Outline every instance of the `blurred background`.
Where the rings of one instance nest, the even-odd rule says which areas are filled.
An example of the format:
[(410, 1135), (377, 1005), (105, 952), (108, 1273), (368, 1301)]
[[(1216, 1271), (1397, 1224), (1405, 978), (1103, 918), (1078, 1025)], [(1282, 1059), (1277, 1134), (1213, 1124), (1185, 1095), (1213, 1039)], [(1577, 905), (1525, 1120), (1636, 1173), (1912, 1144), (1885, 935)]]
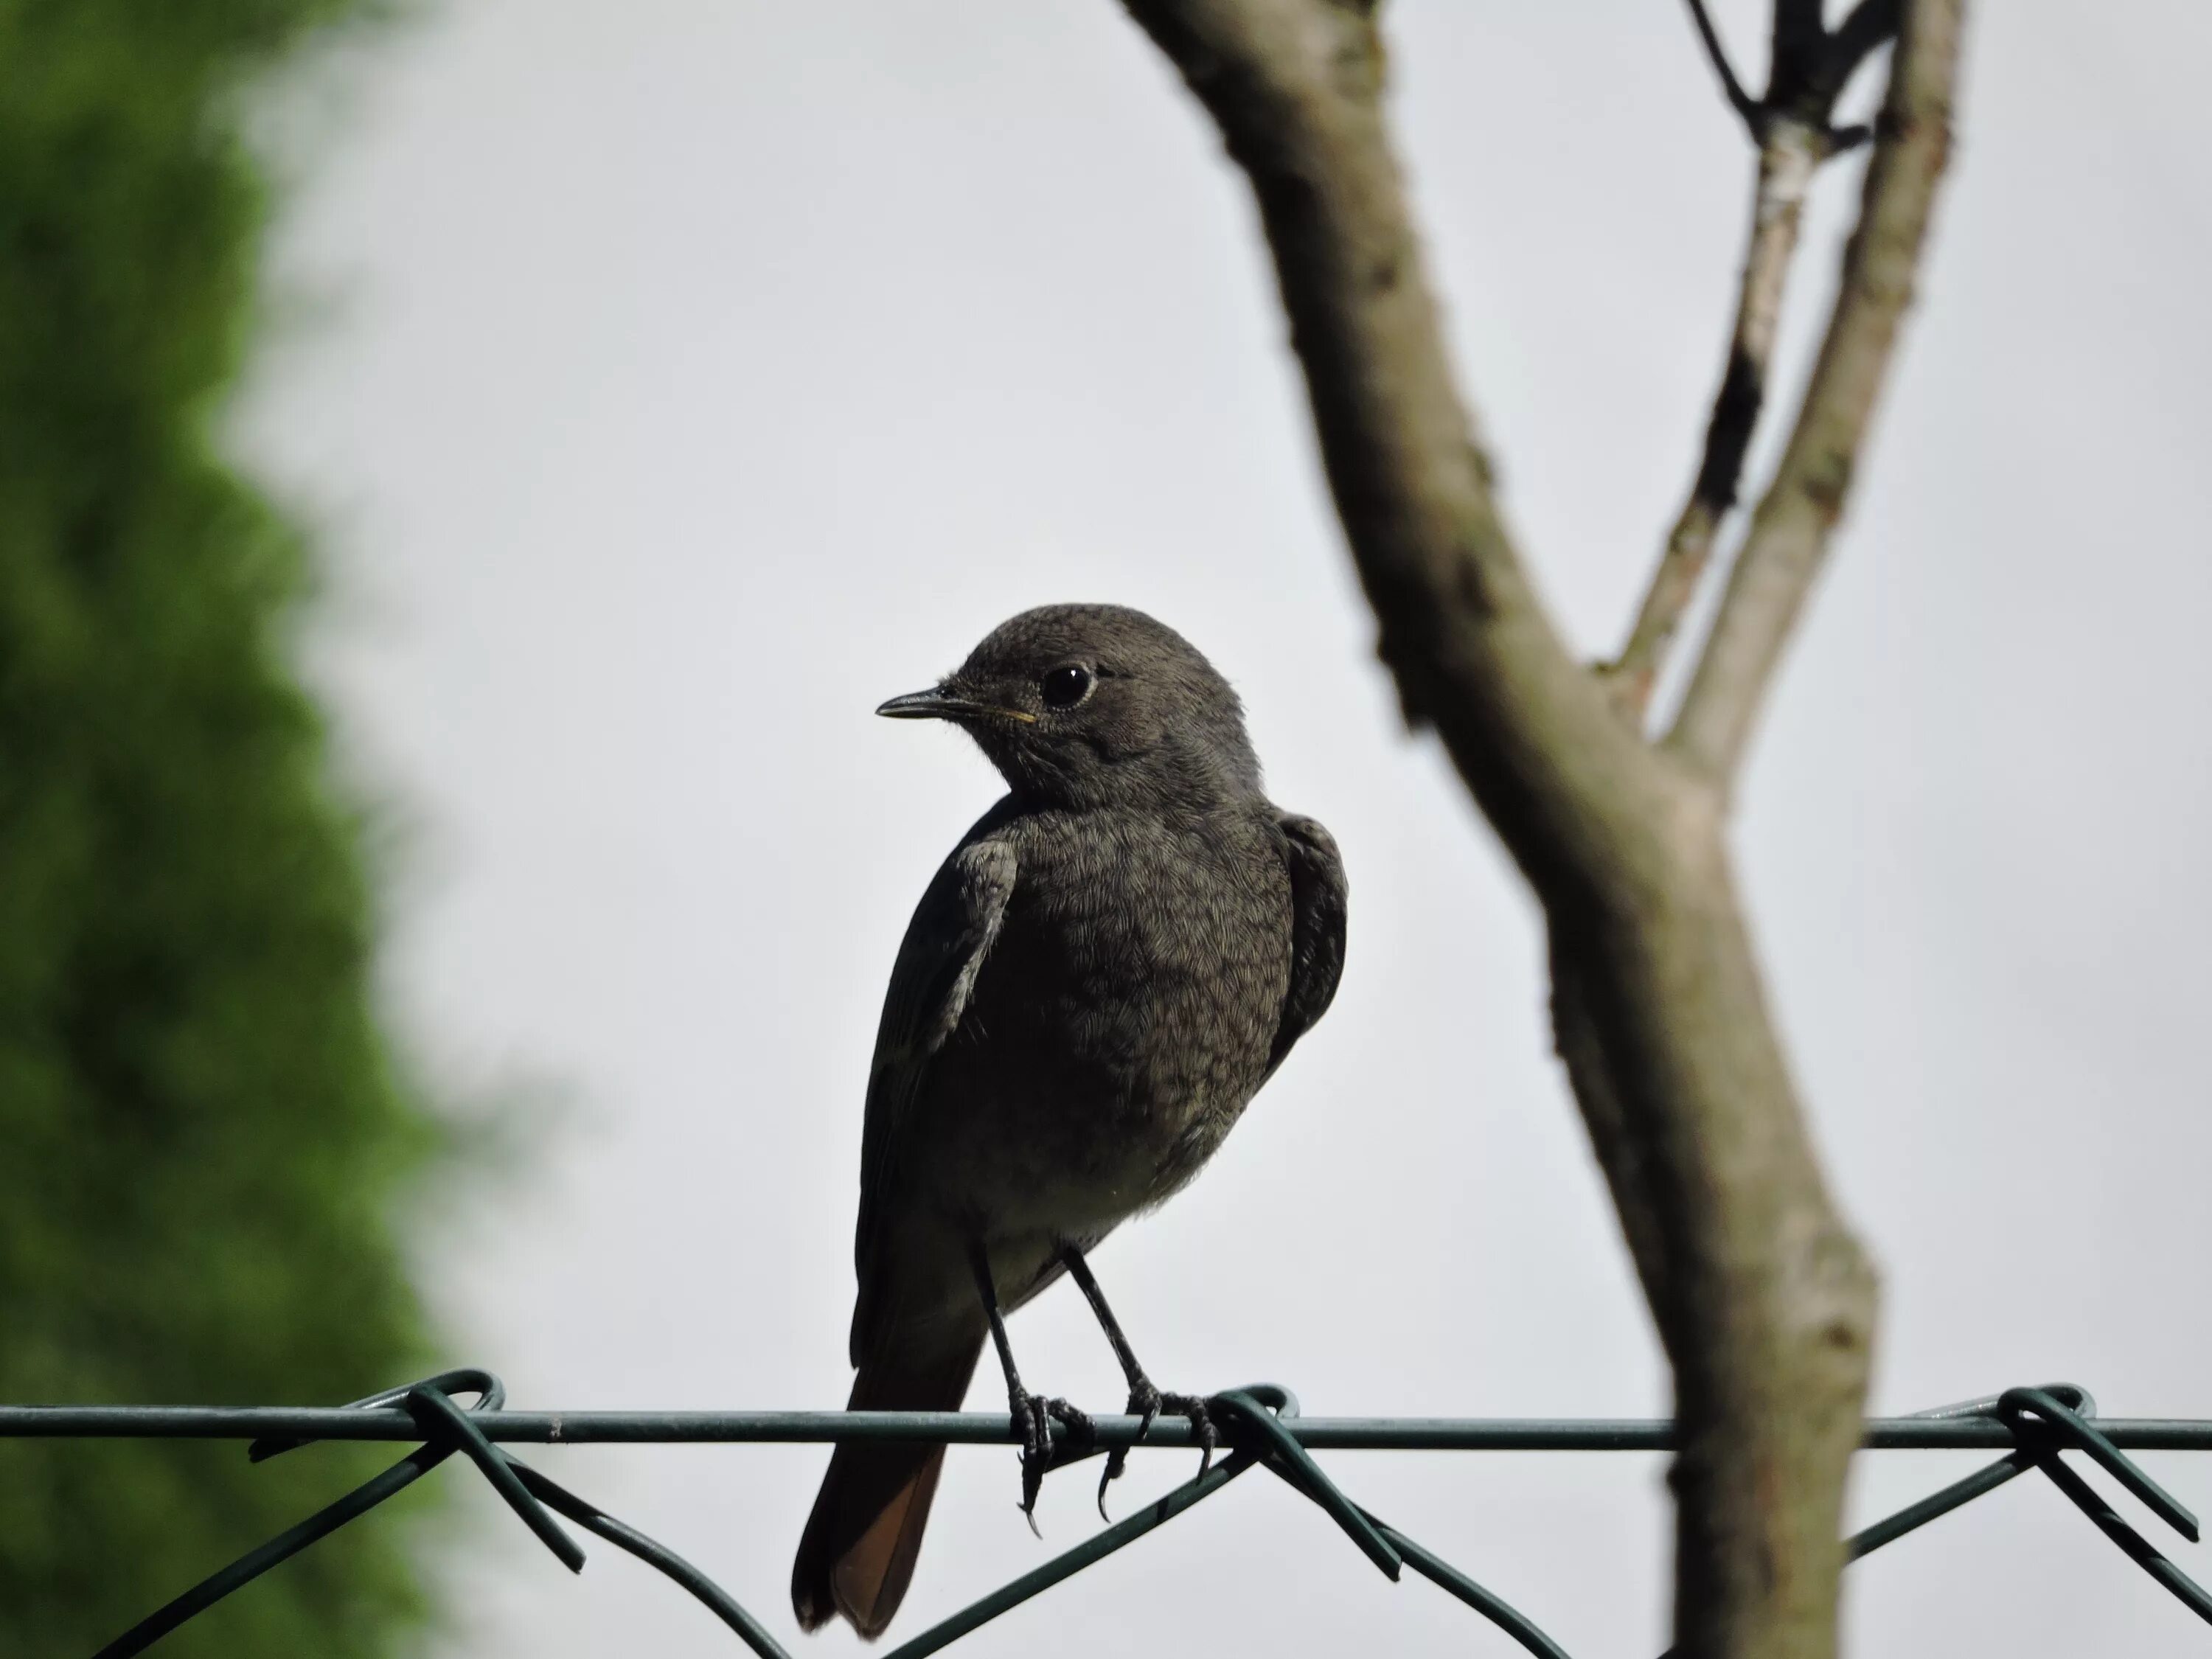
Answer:
[[(5, 5), (1, 353), (0, 1005), (0, 1396), (337, 1401), (446, 1363), (489, 1365), (526, 1407), (816, 1407), (842, 1403), (862, 1088), (883, 981), (914, 898), (997, 784), (957, 734), (872, 720), (1018, 608), (1064, 598), (1136, 604), (1185, 631), (1240, 687), (1275, 798), (1334, 830), (1355, 888), (1344, 992), (1196, 1186), (1098, 1253), (1107, 1291), (1164, 1387), (1282, 1381), (1316, 1413), (1661, 1414), (1665, 1373), (1548, 1037), (1534, 912), (1432, 744), (1404, 735), (1322, 488), (1251, 210), (1194, 106), (1109, 0), (766, 6), (750, 0), (471, 0), (315, 34), (325, 5), (48, 6)], [(2197, 92), (2212, 14), (2175, 0), (2100, 9), (2017, 0), (1974, 16), (1958, 152), (1923, 291), (1843, 537), (1762, 730), (1736, 837), (1778, 1006), (1837, 1184), (1885, 1270), (1880, 1412), (2065, 1377), (2116, 1414), (2212, 1416), (2206, 954), (2212, 763), (2199, 653), (2212, 618), (2205, 538), (2212, 115)], [(1690, 477), (1725, 334), (1753, 161), (1674, 3), (1396, 0), (1396, 114), (1459, 357), (1534, 572), (1580, 649), (1611, 651)], [(329, 1542), (172, 1640), (177, 1654), (428, 1653), (474, 1659), (736, 1650), (696, 1605), (607, 1547), (572, 1580), (464, 1473), (397, 1515)], [(967, 1641), (965, 1652), (1511, 1650), (1429, 1585), (1386, 1583), (1310, 1505), (1254, 1480)], [(0, 1449), (0, 1647), (32, 1654), (86, 1649), (343, 1483), (335, 1448), (250, 1471), (234, 1449)], [(1577, 1656), (1663, 1647), (1669, 1518), (1656, 1457), (1337, 1454), (1328, 1468), (1353, 1495), (1522, 1607)], [(2039, 1482), (2025, 1480), (1852, 1571), (1846, 1640), (1854, 1653), (2196, 1654), (2203, 1631)], [(793, 1643), (784, 1586), (822, 1449), (570, 1449), (544, 1467), (696, 1561)], [(1030, 1539), (1009, 1450), (954, 1455), (897, 1636), (909, 1635), (1095, 1527), (1085, 1474), (1050, 1482)], [(1012, 1323), (1032, 1382), (1112, 1410), (1121, 1381), (1077, 1294), (1056, 1289)], [(1801, 365), (1857, 190), (1856, 161), (1824, 172), (1787, 318)], [(1965, 1472), (1969, 1455), (1863, 1458), (1853, 1510), (1867, 1519)], [(1135, 1457), (1117, 1512), (1191, 1472), (1164, 1451)], [(1729, 0), (1716, 14), (1755, 81), (1764, 8)], [(2212, 1503), (2212, 1459), (2148, 1456), (2183, 1499)]]

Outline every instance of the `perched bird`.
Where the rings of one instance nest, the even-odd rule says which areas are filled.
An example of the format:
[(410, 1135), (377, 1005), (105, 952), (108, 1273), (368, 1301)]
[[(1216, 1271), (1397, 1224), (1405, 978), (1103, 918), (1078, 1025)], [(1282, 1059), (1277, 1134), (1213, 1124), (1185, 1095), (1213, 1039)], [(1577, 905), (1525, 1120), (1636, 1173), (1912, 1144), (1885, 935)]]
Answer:
[[(1128, 1377), (1130, 1413), (1151, 1417), (1164, 1405), (1203, 1421), (1203, 1402), (1156, 1389), (1119, 1332), (1084, 1256), (1122, 1220), (1163, 1201), (1192, 1178), (1334, 994), (1343, 960), (1347, 890), (1336, 845), (1323, 827), (1268, 801), (1235, 691), (1194, 647), (1152, 617), (1123, 607), (1072, 604), (1028, 611), (1001, 625), (937, 687), (884, 702), (880, 715), (946, 720), (965, 729), (1003, 775), (1010, 792), (964, 836), (924, 893), (894, 963), (867, 1088), (849, 1359), (857, 1368), (850, 1410), (957, 1410), (988, 1337), (995, 1339), (1023, 1447), (1024, 1511), (1052, 1455), (1051, 1419), (1087, 1427), (1081, 1413), (1029, 1394), (1016, 1369), (1001, 1318), (1067, 1271), (1089, 1298)], [(908, 1586), (945, 1448), (877, 1443), (836, 1448), (799, 1548), (792, 1587), (796, 1617), (810, 1631), (841, 1613), (866, 1638), (884, 1632)]]

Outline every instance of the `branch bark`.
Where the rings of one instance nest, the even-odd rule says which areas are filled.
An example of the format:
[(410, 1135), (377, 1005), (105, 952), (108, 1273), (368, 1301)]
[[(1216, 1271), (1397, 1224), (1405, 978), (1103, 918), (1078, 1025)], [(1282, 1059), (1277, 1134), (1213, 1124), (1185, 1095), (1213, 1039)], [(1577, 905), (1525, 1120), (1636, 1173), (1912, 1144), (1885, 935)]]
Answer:
[(1393, 672), (1408, 721), (1437, 726), (1513, 854), (1541, 889), (1562, 887), (1616, 860), (1621, 838), (1609, 822), (1672, 816), (1672, 780), (1613, 716), (1594, 680), (1570, 654), (1537, 601), (1490, 489), (1491, 469), (1457, 393), (1380, 108), (1383, 59), (1369, 9), (1334, 0), (1127, 0), (1128, 9), (1173, 61), (1216, 119), (1231, 155), (1250, 180), (1271, 247), (1332, 490), (1380, 626), (1379, 652)]
[(1756, 136), (1761, 115), (1760, 104), (1749, 96), (1736, 74), (1704, 0), (1687, 0), (1692, 21), (1703, 47), (1722, 87), (1724, 98)]
[(1696, 479), (1668, 538), (1626, 647), (1607, 670), (1623, 708), (1640, 724), (1671, 647), (1709, 562), (1718, 528), (1735, 502), (1745, 460), (1765, 401), (1772, 351), (1789, 272), (1797, 251), (1805, 196), (1828, 147), (1825, 131), (1790, 118), (1765, 124), (1748, 240), (1727, 362), (1715, 399)]
[(1818, 1), (1777, 0), (1772, 20), (1771, 72), (1766, 93), (1754, 100), (1741, 88), (1702, 0), (1688, 0), (1693, 23), (1732, 108), (1743, 118), (1760, 152), (1750, 231), (1729, 351), (1695, 482), (1668, 538), (1623, 652), (1604, 668), (1624, 714), (1640, 728), (1675, 636), (1705, 573), (1720, 527), (1736, 501), (1744, 462), (1763, 409), (1784, 293), (1798, 245), (1803, 203), (1819, 166), (1870, 137), (1868, 128), (1833, 126), (1836, 103), (1862, 62), (1898, 32), (1899, 0), (1861, 0), (1832, 33), (1825, 30)]
[(1758, 507), (1725, 591), (1718, 615), (1666, 744), (1704, 775), (1723, 781), (1735, 773), (1784, 648), (1826, 556), (1912, 293), (1937, 186), (1949, 151), (1951, 110), (1963, 9), (1962, 0), (1922, 0), (1908, 8), (1866, 178), (1860, 220), (1845, 252), (1838, 295), (1806, 396), (1775, 478)]
[[(1407, 720), (1434, 726), (1464, 781), (1539, 897), (1547, 916), (1559, 1043), (1674, 1374), (1681, 1447), (1677, 1461), (1676, 1639), (1683, 1656), (1819, 1659), (1833, 1652), (1842, 1486), (1863, 1404), (1876, 1298), (1872, 1272), (1826, 1191), (1769, 1012), (1726, 853), (1726, 780), (1742, 744), (1650, 743), (1617, 715), (1612, 690), (1575, 662), (1537, 599), (1492, 495), (1489, 467), (1456, 387), (1382, 112), (1384, 58), (1370, 0), (1123, 0), (1206, 107), (1254, 190), (1334, 497)], [(1748, 589), (1699, 672), (1717, 675), (1690, 728), (1755, 704), (1782, 635), (1753, 651), (1794, 542), (1782, 532), (1836, 469), (1864, 429), (1869, 293), (1904, 292), (1933, 179), (1923, 126), (1948, 90), (1960, 0), (1916, 0), (1838, 322), (1784, 473), (1760, 511), (1771, 520)], [(1756, 232), (1741, 308), (1762, 358), (1770, 349), (1778, 256), (1759, 254)]]

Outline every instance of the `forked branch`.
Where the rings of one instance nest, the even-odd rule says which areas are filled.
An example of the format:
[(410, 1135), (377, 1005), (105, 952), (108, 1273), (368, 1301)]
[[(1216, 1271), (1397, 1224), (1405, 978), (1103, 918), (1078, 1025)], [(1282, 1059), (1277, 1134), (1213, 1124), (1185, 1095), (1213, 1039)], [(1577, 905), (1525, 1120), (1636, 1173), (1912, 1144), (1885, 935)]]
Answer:
[(1804, 200), (1822, 154), (1822, 133), (1792, 120), (1765, 125), (1747, 246), (1724, 370), (1707, 426), (1702, 457), (1691, 490), (1668, 537), (1626, 644), (1605, 671), (1624, 709), (1640, 724), (1674, 640), (1711, 561), (1717, 533), (1736, 500), (1745, 462), (1765, 399), (1773, 347), (1790, 270), (1797, 249)]
[(1724, 781), (1736, 771), (1782, 652), (1820, 569), (1844, 505), (1905, 310), (1912, 297), (1938, 181), (1947, 163), (1964, 0), (1917, 0), (1909, 9), (1865, 184), (1859, 222), (1846, 248), (1838, 293), (1808, 388), (1775, 477), (1757, 508), (1667, 745), (1705, 776)]
[[(1871, 1270), (1826, 1193), (1765, 1000), (1727, 856), (1724, 773), (1741, 744), (1654, 746), (1619, 714), (1608, 684), (1574, 662), (1536, 599), (1496, 504), (1473, 422), (1457, 392), (1382, 113), (1383, 53), (1370, 0), (1123, 0), (1212, 116), (1259, 208), (1334, 498), (1408, 719), (1433, 724), (1466, 784), (1528, 879), (1547, 914), (1559, 1044), (1674, 1370), (1678, 1425), (1677, 1650), (1703, 1659), (1820, 1659), (1832, 1652), (1842, 1489), (1864, 1403), (1876, 1296)], [(1855, 447), (1872, 397), (1857, 395), (1873, 331), (1867, 294), (1908, 283), (1934, 175), (1916, 128), (1948, 95), (1960, 0), (1916, 0), (1838, 316), (1784, 474), (1762, 507), (1751, 576), (1740, 572), (1703, 673), (1718, 674), (1686, 733), (1735, 709), (1747, 725), (1787, 623), (1754, 652), (1775, 605), (1736, 599), (1745, 580), (1764, 596), (1794, 544), (1781, 532), (1820, 492), (1817, 460)], [(1783, 144), (1765, 191), (1776, 204), (1802, 200), (1802, 179), (1835, 141), (1801, 83), (1857, 46), (1871, 22), (1822, 33), (1816, 0), (1780, 0), (1777, 34), (1788, 103), (1762, 112), (1759, 140)], [(1736, 331), (1764, 374), (1794, 222), (1754, 226)], [(1733, 493), (1749, 422), (1730, 413), (1700, 489), (1721, 510)]]
[(1749, 95), (1735, 70), (1704, 0), (1687, 0), (1694, 25), (1706, 54), (1720, 82), (1727, 101), (1752, 131), (1755, 138), (1762, 115), (1760, 102)]
[(1711, 561), (1717, 535), (1737, 499), (1747, 454), (1765, 406), (1774, 341), (1809, 185), (1820, 163), (1864, 139), (1866, 129), (1834, 127), (1835, 104), (1859, 64), (1897, 29), (1897, 0), (1863, 0), (1831, 35), (1822, 29), (1819, 6), (1777, 6), (1774, 25), (1774, 67), (1766, 94), (1753, 100), (1739, 82), (1702, 0), (1688, 0), (1692, 21), (1731, 106), (1743, 117), (1760, 150), (1747, 249), (1727, 354), (1692, 488), (1673, 526), (1626, 646), (1604, 671), (1624, 712), (1640, 726), (1675, 639)]

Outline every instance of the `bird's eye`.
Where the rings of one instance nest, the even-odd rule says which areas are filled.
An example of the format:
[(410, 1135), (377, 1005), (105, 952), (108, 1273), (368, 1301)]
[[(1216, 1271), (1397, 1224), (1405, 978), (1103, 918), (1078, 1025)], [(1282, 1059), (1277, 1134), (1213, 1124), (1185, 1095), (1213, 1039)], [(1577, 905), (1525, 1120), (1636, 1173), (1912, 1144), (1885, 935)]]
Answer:
[(1080, 703), (1092, 689), (1093, 678), (1089, 671), (1079, 665), (1066, 665), (1051, 670), (1043, 676), (1040, 687), (1042, 702), (1050, 709), (1070, 709)]

